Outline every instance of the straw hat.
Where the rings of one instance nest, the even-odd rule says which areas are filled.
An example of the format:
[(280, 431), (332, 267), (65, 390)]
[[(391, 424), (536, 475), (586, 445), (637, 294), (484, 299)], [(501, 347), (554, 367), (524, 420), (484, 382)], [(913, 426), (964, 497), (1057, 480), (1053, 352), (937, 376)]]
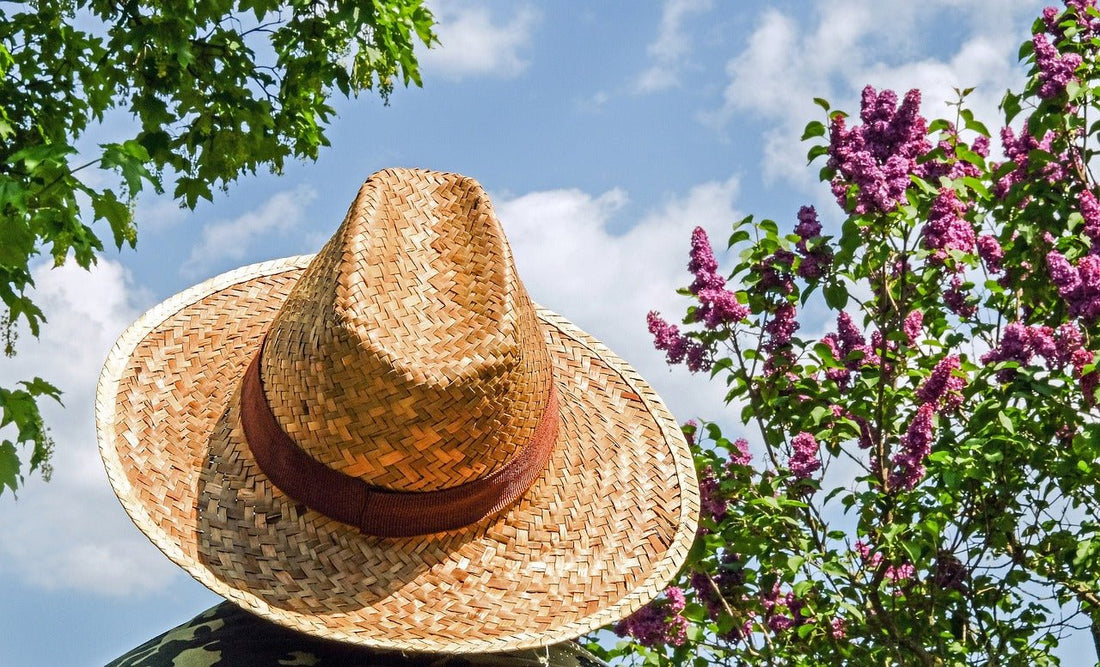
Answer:
[(167, 556), (216, 593), (275, 622), (323, 637), (390, 649), (457, 652), (502, 651), (557, 643), (620, 619), (655, 597), (679, 568), (696, 533), (698, 492), (690, 453), (676, 422), (649, 385), (598, 341), (530, 300), (515, 271), (511, 252), (485, 192), (475, 181), (458, 175), (416, 170), (386, 170), (369, 177), (335, 235), (318, 254), (251, 265), (214, 278), (158, 304), (132, 325), (115, 344), (102, 373), (95, 402), (99, 445), (114, 490), (135, 523)]

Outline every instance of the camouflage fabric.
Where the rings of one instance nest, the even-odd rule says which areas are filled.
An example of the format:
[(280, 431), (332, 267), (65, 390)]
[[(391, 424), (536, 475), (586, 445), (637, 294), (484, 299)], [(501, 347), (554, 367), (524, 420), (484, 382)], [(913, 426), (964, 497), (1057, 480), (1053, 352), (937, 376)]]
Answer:
[(420, 665), (456, 667), (470, 665), (497, 665), (583, 667), (598, 667), (605, 664), (573, 642), (567, 642), (547, 648), (506, 653), (467, 655), (454, 655), (383, 652), (312, 637), (282, 627), (251, 614), (227, 602), (223, 602), (179, 626), (147, 642), (109, 663), (107, 667), (195, 667), (253, 665), (258, 666), (307, 665), (314, 666)]

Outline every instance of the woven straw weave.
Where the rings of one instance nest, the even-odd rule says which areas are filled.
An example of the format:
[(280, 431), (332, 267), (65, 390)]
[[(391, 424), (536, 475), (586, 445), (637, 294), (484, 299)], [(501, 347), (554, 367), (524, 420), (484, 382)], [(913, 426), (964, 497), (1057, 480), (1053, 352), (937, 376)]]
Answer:
[[(510, 251), (481, 187), (469, 179), (430, 172), (387, 171), (368, 180), (337, 234), (319, 254), (257, 264), (224, 274), (173, 297), (145, 314), (122, 335), (106, 362), (95, 401), (101, 453), (116, 493), (138, 527), (165, 553), (202, 583), (234, 602), (281, 624), (324, 637), (391, 649), (458, 652), (499, 651), (547, 645), (616, 621), (656, 596), (682, 563), (696, 531), (698, 493), (689, 451), (676, 422), (647, 383), (605, 347), (558, 315), (532, 305), (514, 272)], [(382, 487), (416, 491), (455, 486), (502, 467), (530, 437), (552, 381), (561, 404), (558, 439), (545, 472), (519, 501), (500, 515), (459, 530), (412, 538), (374, 538), (307, 508), (278, 491), (257, 467), (240, 431), (239, 380), (267, 334), (262, 367), (266, 395), (282, 428), (318, 461)]]

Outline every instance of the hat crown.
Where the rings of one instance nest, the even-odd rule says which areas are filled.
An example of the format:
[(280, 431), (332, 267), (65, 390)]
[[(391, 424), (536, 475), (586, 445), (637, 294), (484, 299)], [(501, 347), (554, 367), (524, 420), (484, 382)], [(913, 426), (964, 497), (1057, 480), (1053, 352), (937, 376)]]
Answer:
[(386, 170), (369, 177), (339, 229), (308, 267), (268, 330), (261, 365), (265, 397), (280, 426), (306, 453), (326, 466), (380, 487), (404, 491), (428, 491), (452, 487), (484, 477), (509, 463), (530, 440), (546, 405), (551, 379), (550, 362), (533, 306), (516, 273), (511, 252), (487, 195), (475, 180), (456, 175), (417, 170)]

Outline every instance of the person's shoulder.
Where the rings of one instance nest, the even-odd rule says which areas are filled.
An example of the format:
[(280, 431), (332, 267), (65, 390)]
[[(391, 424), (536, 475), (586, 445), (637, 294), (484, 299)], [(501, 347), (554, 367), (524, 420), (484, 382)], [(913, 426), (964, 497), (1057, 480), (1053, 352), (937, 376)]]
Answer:
[(421, 665), (447, 667), (471, 665), (496, 665), (582, 667), (598, 667), (605, 664), (574, 642), (566, 642), (545, 648), (497, 654), (449, 655), (384, 652), (313, 637), (284, 628), (245, 611), (226, 601), (203, 612), (192, 619), (144, 643), (109, 663), (107, 667), (201, 667), (247, 665), (264, 666), (304, 665), (321, 666)]

